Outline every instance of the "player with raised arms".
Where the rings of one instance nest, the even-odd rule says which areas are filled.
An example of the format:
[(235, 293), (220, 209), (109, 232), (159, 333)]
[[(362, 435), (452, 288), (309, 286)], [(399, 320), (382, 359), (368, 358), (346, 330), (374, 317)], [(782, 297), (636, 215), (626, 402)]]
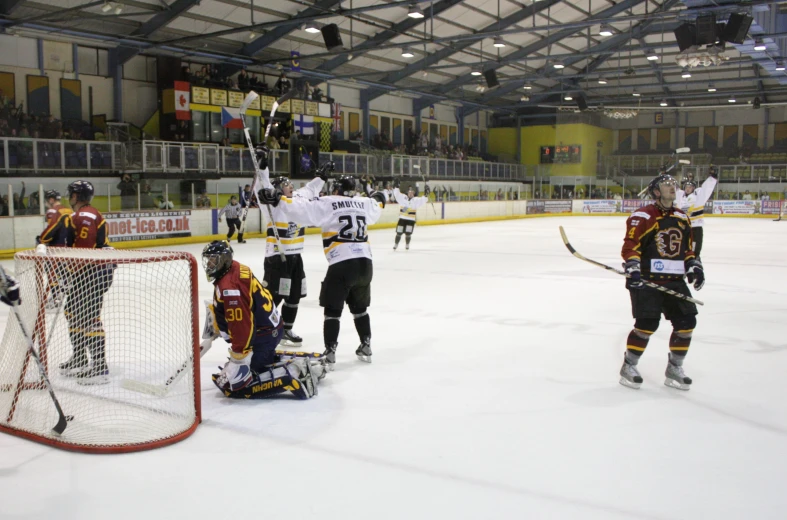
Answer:
[(412, 187), (409, 188), (407, 195), (404, 195), (399, 191), (398, 182), (393, 191), (394, 198), (400, 206), (400, 214), (396, 229), (395, 243), (393, 249), (396, 250), (401, 239), (402, 234), (405, 234), (406, 248), (408, 251), (416, 221), (416, 213), (418, 208), (428, 202), (428, 197), (424, 196), (419, 197), (415, 197), (415, 193)]
[(684, 212), (688, 215), (691, 220), (693, 238), (692, 249), (698, 258), (700, 258), (703, 242), (703, 230), (705, 205), (713, 193), (716, 187), (718, 179), (718, 175), (715, 166), (711, 165), (709, 168), (708, 177), (699, 188), (694, 180), (690, 180), (686, 182), (683, 190), (677, 190), (677, 196), (676, 205)]
[(229, 398), (263, 398), (289, 390), (300, 399), (307, 399), (315, 395), (317, 380), (323, 377), (325, 373), (322, 365), (312, 366), (306, 357), (281, 356), (275, 350), (282, 337), (282, 323), (272, 295), (256, 278), (249, 267), (233, 260), (233, 250), (225, 240), (216, 240), (207, 245), (202, 251), (202, 263), (207, 276), (214, 286), (212, 306), (208, 310), (206, 330), (213, 329), (213, 338), (220, 336), (230, 344), (230, 359), (219, 373), (212, 376), (213, 383)]
[(649, 182), (648, 191), (655, 202), (637, 209), (627, 220), (622, 253), (635, 324), (627, 339), (627, 347), (620, 373), (620, 384), (638, 389), (644, 381), (637, 369), (637, 365), (648, 344), (650, 336), (657, 330), (662, 312), (672, 323), (673, 329), (669, 342), (670, 351), (665, 376), (665, 385), (682, 390), (688, 390), (693, 381), (684, 374), (683, 363), (689, 348), (696, 323), (697, 306), (693, 303), (644, 286), (643, 279), (688, 296), (692, 296), (683, 276), (699, 290), (703, 287), (705, 280), (703, 266), (692, 251), (692, 230), (690, 220), (683, 211), (674, 206), (677, 184), (672, 176), (663, 173)]
[(371, 325), (367, 310), (371, 301), (371, 283), (373, 276), (372, 254), (368, 239), (367, 226), (378, 221), (385, 203), (385, 196), (377, 191), (369, 197), (355, 197), (357, 179), (348, 175), (342, 175), (333, 182), (332, 195), (313, 200), (285, 197), (280, 189), (266, 188), (259, 191), (259, 199), (262, 203), (281, 208), (288, 220), (322, 228), (323, 247), (329, 266), (321, 288), (319, 301), (324, 310), (324, 330), (325, 356), (328, 363), (334, 364), (340, 328), (340, 319), (345, 303), (350, 308), (361, 343), (355, 352), (359, 359), (371, 363)]

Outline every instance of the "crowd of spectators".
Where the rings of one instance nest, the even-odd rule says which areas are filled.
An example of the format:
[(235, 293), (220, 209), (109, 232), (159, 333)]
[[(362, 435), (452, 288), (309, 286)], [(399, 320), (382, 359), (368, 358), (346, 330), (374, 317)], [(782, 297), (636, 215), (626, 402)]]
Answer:
[(79, 120), (69, 121), (63, 121), (56, 119), (52, 116), (39, 116), (26, 113), (22, 104), (15, 106), (11, 99), (4, 95), (0, 89), (0, 137), (42, 138), (47, 139), (72, 139), (77, 140), (94, 139), (94, 134), (88, 123)]
[(469, 157), (479, 157), (479, 151), (474, 145), (470, 144), (462, 146), (445, 143), (438, 134), (430, 139), (429, 133), (423, 132), (415, 132), (409, 129), (406, 144), (394, 145), (387, 131), (383, 130), (375, 135), (372, 139), (372, 146), (377, 149), (390, 151), (395, 154), (403, 155), (424, 156), (456, 160), (465, 160)]

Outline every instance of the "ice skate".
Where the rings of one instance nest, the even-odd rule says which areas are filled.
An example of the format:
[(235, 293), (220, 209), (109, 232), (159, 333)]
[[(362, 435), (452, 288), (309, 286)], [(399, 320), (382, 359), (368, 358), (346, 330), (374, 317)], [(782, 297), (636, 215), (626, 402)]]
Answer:
[(75, 376), (88, 367), (89, 363), (86, 355), (74, 353), (68, 361), (61, 363), (58, 367), (62, 375), (67, 376)]
[(333, 365), (335, 365), (336, 359), (335, 354), (338, 343), (334, 343), (326, 346), (326, 350), (324, 351), (323, 356), (325, 359), (325, 365), (327, 370), (333, 370)]
[(396, 251), (398, 246), (398, 243), (395, 243), (393, 247), (393, 250)]
[(619, 383), (624, 386), (635, 389), (639, 389), (643, 383), (643, 379), (637, 369), (636, 365), (630, 364), (624, 357), (624, 362), (619, 373), (621, 377)]
[(300, 347), (302, 344), (302, 338), (293, 333), (292, 330), (288, 330), (284, 329), (283, 337), (280, 343), (282, 346), (289, 347)]
[(664, 384), (669, 387), (686, 391), (690, 389), (692, 382), (691, 378), (687, 377), (684, 372), (682, 365), (675, 365), (670, 358), (665, 373), (666, 378)]
[(356, 351), (356, 354), (359, 360), (369, 363), (371, 363), (371, 359), (372, 353), (370, 345), (370, 340), (366, 338), (361, 344)]
[(409, 243), (407, 243), (406, 246), (406, 250), (409, 250)]
[(86, 368), (75, 375), (78, 384), (87, 386), (109, 384), (109, 371), (106, 363), (100, 363), (90, 367)]

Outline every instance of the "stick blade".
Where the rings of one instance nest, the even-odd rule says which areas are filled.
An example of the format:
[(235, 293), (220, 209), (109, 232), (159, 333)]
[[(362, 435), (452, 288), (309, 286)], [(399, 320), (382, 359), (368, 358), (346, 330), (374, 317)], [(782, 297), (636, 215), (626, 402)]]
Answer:
[(67, 422), (66, 417), (62, 414), (61, 414), (57, 424), (52, 429), (56, 434), (61, 435), (65, 430), (67, 426)]
[(564, 244), (572, 254), (572, 256), (576, 252), (569, 242), (563, 226), (559, 226), (559, 228), (562, 240), (563, 240)]
[(688, 147), (683, 147), (675, 150), (675, 153), (678, 154), (686, 153), (690, 153), (691, 149)]
[(168, 387), (164, 385), (158, 385), (146, 383), (130, 379), (123, 379), (121, 382), (121, 387), (125, 389), (154, 396), (163, 397), (168, 393)]
[(256, 92), (252, 90), (248, 93), (243, 102), (239, 110), (241, 114), (245, 114), (245, 113), (249, 107), (259, 96)]

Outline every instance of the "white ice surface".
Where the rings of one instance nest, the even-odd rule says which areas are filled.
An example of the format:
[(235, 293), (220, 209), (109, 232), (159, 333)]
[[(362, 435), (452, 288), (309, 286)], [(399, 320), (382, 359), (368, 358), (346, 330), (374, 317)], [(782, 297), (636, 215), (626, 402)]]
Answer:
[[(586, 519), (784, 519), (787, 515), (787, 325), (787, 224), (763, 220), (707, 219), (704, 253), (708, 284), (696, 296), (705, 301), (685, 367), (695, 384), (688, 394), (663, 386), (670, 324), (663, 321), (640, 364), (645, 383), (638, 392), (618, 385), (618, 372), (632, 320), (622, 278), (573, 258), (561, 243), (557, 225), (564, 225), (574, 246), (588, 257), (619, 266), (624, 218), (599, 218), (555, 218), (416, 228), (411, 251), (392, 251), (393, 229), (371, 232), (375, 269), (371, 314), (374, 356), (371, 366), (355, 360), (357, 338), (349, 311), (343, 315), (337, 369), (321, 384), (319, 397), (305, 402), (284, 398), (261, 401), (236, 401), (223, 398), (208, 379), (226, 353), (218, 343), (202, 362), (203, 423), (192, 437), (174, 446), (137, 454), (100, 456), (69, 453), (0, 434), (0, 517), (4, 519), (224, 519), (241, 518), (402, 519), (577, 518)], [(302, 303), (294, 331), (305, 337), (304, 350), (322, 351), (322, 314), (316, 300), (326, 267), (318, 235), (308, 236), (305, 258), (310, 293)], [(235, 246), (237, 258), (262, 276), (262, 241)], [(201, 277), (200, 298), (210, 298), (210, 285)], [(198, 255), (201, 245), (179, 247)]]

